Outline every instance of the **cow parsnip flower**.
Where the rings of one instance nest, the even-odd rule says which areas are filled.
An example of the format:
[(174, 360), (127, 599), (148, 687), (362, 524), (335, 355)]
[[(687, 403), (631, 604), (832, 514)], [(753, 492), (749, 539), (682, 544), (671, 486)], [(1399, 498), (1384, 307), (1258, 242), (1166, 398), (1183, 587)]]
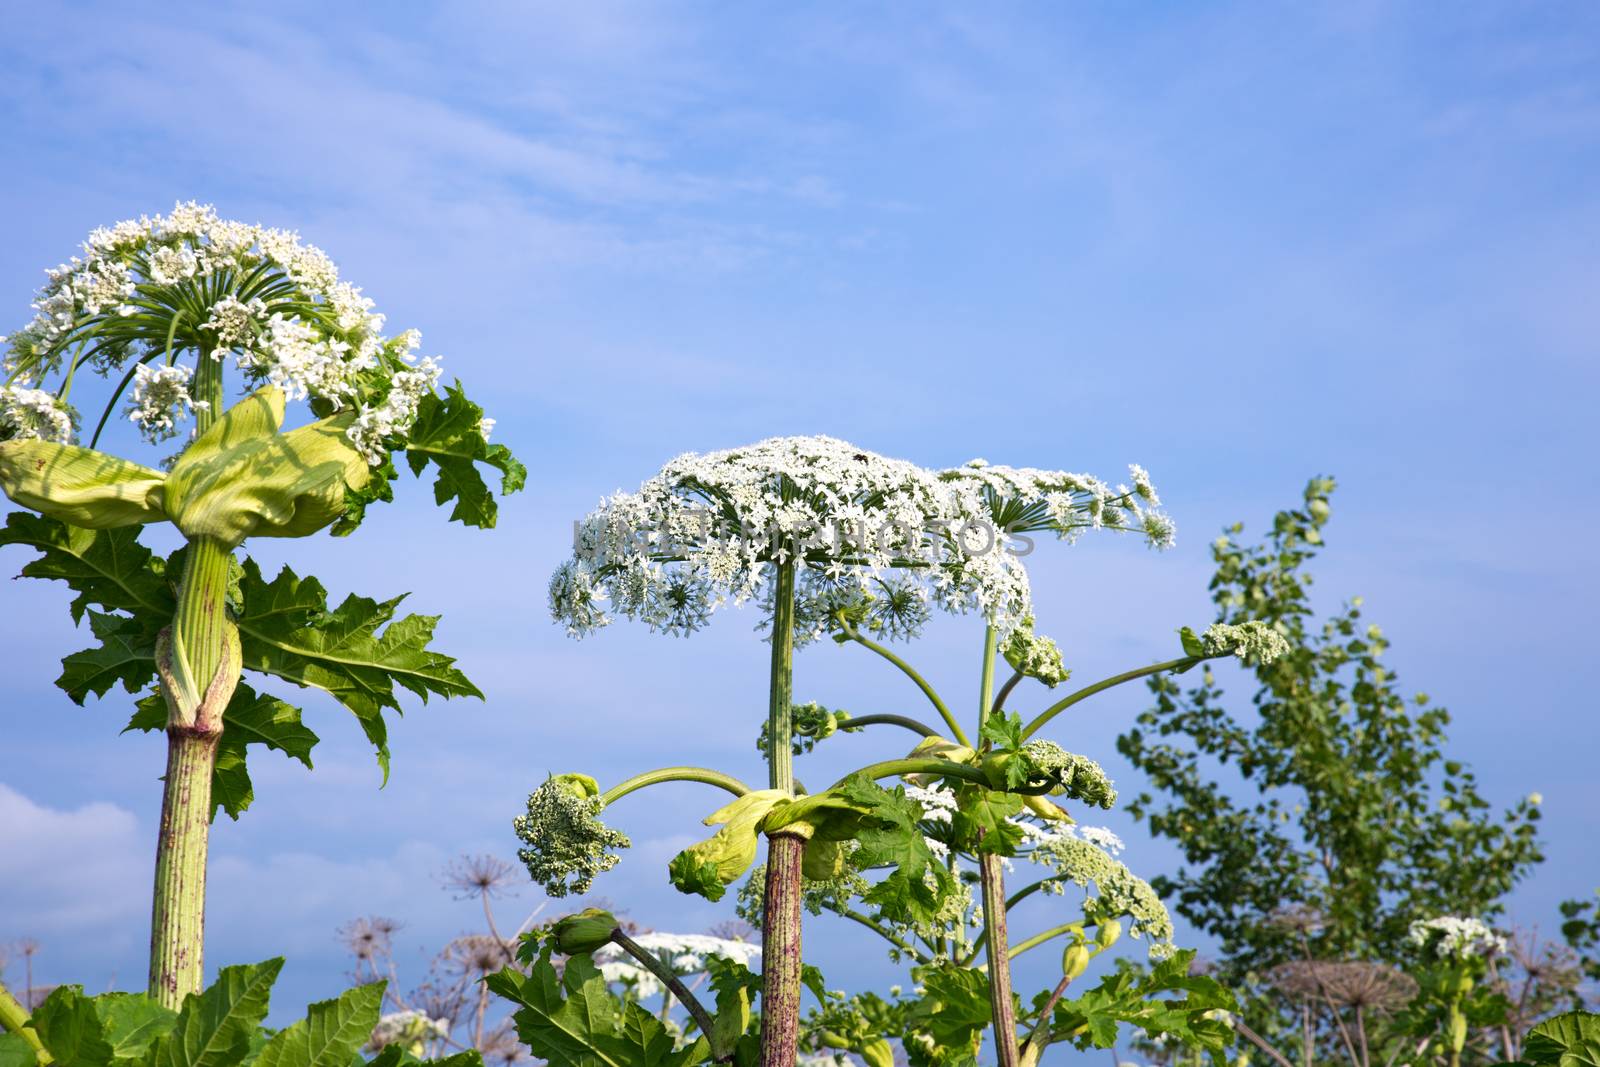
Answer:
[(421, 398), (435, 390), (442, 372), (437, 359), (416, 357), (421, 335), (412, 330), (386, 338), (384, 318), (358, 288), (341, 280), (333, 261), (293, 232), (221, 219), (209, 205), (178, 204), (170, 214), (125, 221), (92, 232), (76, 258), (51, 270), (34, 303), (34, 319), (9, 338), (3, 367), (9, 383), (0, 399), (0, 438), (32, 436), (68, 444), (74, 435), (59, 406), (24, 386), (59, 374), (63, 402), (78, 372), (86, 367), (104, 376), (122, 375), (113, 403), (132, 385), (133, 395), (125, 413), (153, 443), (176, 436), (197, 405), (188, 392), (193, 369), (176, 364), (186, 354), (220, 360), (230, 355), (251, 388), (272, 383), (292, 401), (308, 399), (318, 416), (351, 408), (359, 414), (346, 433), (372, 466), (381, 465), (412, 428)]
[(876, 605), (882, 625), (898, 635), (914, 632), (930, 606), (956, 613), (979, 611), (1005, 635), (1031, 614), (1031, 595), (1017, 535), (1048, 530), (1068, 540), (1096, 527), (1139, 531), (1158, 548), (1170, 543), (1171, 524), (1142, 505), (1142, 489), (1110, 486), (1090, 476), (974, 463), (940, 472), (872, 453), (831, 437), (779, 437), (741, 448), (679, 456), (635, 492), (612, 495), (578, 525), (573, 556), (556, 571), (549, 590), (552, 615), (581, 637), (623, 615), (668, 633), (693, 633), (723, 604), (738, 604), (766, 593), (774, 563), (797, 559), (802, 563), (797, 613), (808, 626), (797, 627), (797, 641), (816, 636), (832, 613), (860, 601)]
[(1407, 943), (1440, 960), (1462, 961), (1481, 956), (1486, 957), (1506, 950), (1507, 941), (1481, 920), (1474, 917), (1441, 916), (1433, 919), (1413, 921), (1408, 928)]
[(1172, 952), (1174, 931), (1169, 913), (1149, 883), (1134, 874), (1101, 845), (1068, 832), (1052, 832), (1035, 836), (1028, 857), (1031, 861), (1052, 868), (1058, 877), (1044, 888), (1059, 894), (1067, 881), (1086, 888), (1092, 883), (1095, 890), (1084, 903), (1085, 918), (1091, 921), (1108, 923), (1122, 917), (1129, 917), (1132, 936), (1149, 936), (1151, 958), (1163, 958)]
[(1268, 624), (1258, 621), (1250, 621), (1240, 624), (1213, 624), (1200, 635), (1200, 642), (1208, 655), (1232, 654), (1248, 664), (1268, 664), (1291, 650), (1288, 642)]

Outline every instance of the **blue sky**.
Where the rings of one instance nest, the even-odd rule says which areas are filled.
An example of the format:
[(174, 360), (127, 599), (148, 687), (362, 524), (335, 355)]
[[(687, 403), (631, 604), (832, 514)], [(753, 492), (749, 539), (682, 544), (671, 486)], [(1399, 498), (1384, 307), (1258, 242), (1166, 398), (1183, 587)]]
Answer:
[[(508, 822), (548, 770), (585, 769), (606, 780), (661, 762), (709, 762), (758, 778), (754, 737), (765, 700), (765, 653), (747, 612), (682, 643), (619, 626), (577, 645), (547, 621), (542, 590), (578, 515), (679, 453), (789, 433), (828, 433), (929, 465), (986, 459), (1119, 476), (1130, 461), (1150, 468), (1179, 526), (1179, 547), (1161, 556), (1106, 537), (1034, 554), (1041, 627), (1061, 639), (1080, 677), (1098, 676), (1166, 653), (1177, 625), (1207, 621), (1208, 541), (1234, 519), (1256, 531), (1319, 472), (1341, 479), (1318, 588), (1328, 607), (1359, 593), (1393, 640), (1392, 666), (1455, 712), (1454, 746), (1499, 803), (1542, 792), (1549, 863), (1513, 900), (1515, 918), (1554, 932), (1556, 902), (1600, 885), (1596, 714), (1587, 679), (1599, 586), (1586, 532), (1596, 528), (1593, 408), (1600, 368), (1600, 14), (1589, 4), (1508, 5), (549, 5), (464, 3), (345, 6), (36, 5), (10, 19), (0, 50), (7, 239), (0, 247), (4, 322), (25, 323), (30, 293), (93, 226), (199, 198), (227, 216), (298, 228), (485, 400), (531, 477), (491, 534), (448, 525), (415, 484), (351, 540), (254, 545), (255, 555), (319, 574), (337, 594), (406, 592), (489, 700), (417, 707), (392, 728), (395, 773), (386, 789), (350, 716), (312, 694), (303, 701), (322, 741), (314, 775), (272, 754), (255, 761), (256, 807), (214, 833), (209, 964), (289, 954), (280, 1007), (332, 993), (344, 967), (333, 928), (374, 911), (406, 922), (404, 961), (419, 978), (422, 948), (473, 926), (474, 912), (438, 889), (437, 873), (458, 852), (513, 852)], [(124, 694), (80, 710), (51, 688), (58, 657), (77, 648), (62, 590), (21, 582), (4, 586), (5, 744), (0, 760), (0, 939), (36, 937), (44, 980), (141, 985), (162, 741), (117, 734), (128, 712)], [(701, 930), (730, 911), (673, 893), (662, 869), (713, 804), (686, 786), (614, 813), (639, 846), (596, 890), (657, 929)], [(871, 664), (829, 646), (799, 656), (799, 697), (887, 710), (912, 696)], [(1134, 784), (1112, 747), (1144, 696), (1130, 689), (1077, 716), (1062, 739)], [(888, 983), (894, 971), (837, 924), (813, 923), (810, 952), (838, 984)], [(916, 654), (951, 691), (974, 688), (981, 634), (962, 619), (939, 624)], [(1173, 854), (1130, 831), (1128, 861), (1155, 874)], [(3, 550), (0, 571), (16, 573), (27, 554)]]

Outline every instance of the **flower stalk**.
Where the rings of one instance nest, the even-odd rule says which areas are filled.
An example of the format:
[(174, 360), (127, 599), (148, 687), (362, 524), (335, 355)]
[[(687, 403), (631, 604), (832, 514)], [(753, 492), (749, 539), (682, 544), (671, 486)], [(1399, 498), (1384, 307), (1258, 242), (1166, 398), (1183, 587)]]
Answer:
[[(979, 857), (981, 901), (987, 939), (985, 949), (988, 966), (991, 1008), (999, 1067), (1018, 1067), (1018, 1052), (1008, 944), (1006, 898), (1002, 858), (993, 852), (984, 852)], [(993, 624), (986, 627), (979, 695), (979, 732), (981, 737), (984, 723), (994, 703), (994, 673), (998, 636)]]
[[(792, 1067), (797, 1057), (800, 1013), (802, 868), (805, 840), (797, 833), (781, 832), (770, 835), (764, 894), (761, 1067)], [(791, 715), (796, 562), (792, 556), (776, 564), (767, 751), (770, 788), (794, 793)]]
[(29, 1024), (29, 1012), (10, 992), (3, 983), (0, 983), (0, 1031), (19, 1034), (32, 1050), (37, 1063), (42, 1065), (54, 1062), (53, 1058), (44, 1048), (37, 1034)]
[[(225, 600), (232, 558), (228, 547), (211, 537), (198, 537), (188, 542), (174, 621), (157, 651), (161, 690), (168, 706), (168, 755), (156, 852), (150, 946), (149, 995), (168, 1008), (179, 1010), (185, 997), (202, 989), (205, 894), (213, 779), (217, 750), (224, 725), (223, 714), (241, 673), (238, 635), (228, 617)], [(222, 406), (221, 362), (202, 350), (195, 377), (196, 417), (201, 434), (216, 420)]]

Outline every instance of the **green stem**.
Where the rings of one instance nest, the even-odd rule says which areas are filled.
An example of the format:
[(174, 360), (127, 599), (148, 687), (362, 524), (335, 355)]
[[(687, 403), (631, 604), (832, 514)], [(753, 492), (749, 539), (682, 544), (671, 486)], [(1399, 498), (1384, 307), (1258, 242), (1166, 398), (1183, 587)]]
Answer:
[(609, 805), (631, 793), (656, 784), (677, 781), (697, 782), (722, 788), (736, 797), (741, 797), (751, 792), (751, 787), (736, 778), (711, 769), (689, 766), (673, 766), (645, 772), (629, 778), (601, 794), (599, 799), (603, 805)]
[(968, 765), (931, 757), (914, 758), (908, 757), (875, 763), (859, 769), (836, 782), (829, 788), (838, 788), (857, 775), (864, 775), (873, 780), (897, 776), (920, 774), (959, 778), (982, 785), (989, 786), (988, 780), (980, 769)]
[[(802, 866), (805, 841), (796, 835), (782, 832), (770, 836), (763, 904), (763, 968), (761, 1046), (760, 1067), (793, 1067), (797, 1057), (800, 1015)], [(792, 556), (776, 564), (767, 743), (770, 788), (794, 793), (792, 741), (792, 692), (794, 605), (796, 562)]]
[(850, 639), (876, 653), (894, 665), (909, 677), (932, 703), (952, 732), (953, 739), (963, 745), (970, 747), (970, 743), (955, 717), (934, 689), (903, 659), (887, 648), (863, 636), (851, 627), (843, 631)]
[[(168, 756), (157, 844), (152, 907), (149, 995), (168, 1008), (179, 1010), (185, 997), (202, 989), (206, 872), (214, 766), (226, 708), (238, 680), (240, 668), (237, 633), (227, 615), (225, 600), (231, 562), (230, 548), (211, 538), (197, 538), (188, 543), (174, 621), (158, 643), (157, 654), (162, 691), (168, 707)], [(194, 397), (207, 403), (195, 413), (202, 433), (219, 417), (222, 404), (221, 363), (202, 350), (194, 377)]]
[(1085, 923), (1077, 922), (1057, 926), (1041, 932), (1010, 948), (1007, 959), (1014, 959), (1027, 951), (1066, 933), (1083, 930)]
[(612, 931), (610, 939), (655, 976), (670, 992), (664, 995), (664, 1011), (670, 1004), (670, 997), (675, 996), (683, 1004), (709, 1042), (713, 1031), (713, 1020), (711, 1016), (674, 972), (655, 956), (645, 950), (618, 928)]
[(1070, 694), (1048, 708), (1027, 725), (1023, 732), (1024, 739), (1032, 736), (1058, 714), (1080, 701), (1107, 689), (1129, 681), (1170, 670), (1191, 666), (1209, 657), (1188, 656), (1133, 670), (1107, 678)]
[(925, 737), (938, 737), (937, 731), (923, 723), (911, 717), (892, 714), (870, 714), (857, 717), (852, 717), (842, 721), (840, 725), (842, 729), (850, 730), (871, 725), (892, 725), (899, 726)]
[(920, 964), (926, 965), (930, 962), (930, 958), (911, 944), (892, 932), (885, 929), (869, 917), (846, 907), (837, 913), (842, 916), (870, 929), (884, 939), (911, 956)]
[(53, 1058), (44, 1048), (37, 1034), (29, 1024), (30, 1013), (11, 994), (4, 984), (0, 982), (0, 1029), (20, 1035), (33, 1051), (36, 1062), (42, 1065), (54, 1062)]
[[(979, 856), (981, 898), (985, 931), (988, 935), (985, 948), (988, 965), (991, 1007), (995, 1045), (999, 1067), (1018, 1067), (1018, 1047), (1008, 948), (1007, 917), (1002, 859), (999, 855), (986, 852)], [(978, 731), (980, 739), (994, 699), (994, 667), (998, 636), (994, 627), (990, 624), (986, 629), (980, 676), (980, 690), (978, 704)]]

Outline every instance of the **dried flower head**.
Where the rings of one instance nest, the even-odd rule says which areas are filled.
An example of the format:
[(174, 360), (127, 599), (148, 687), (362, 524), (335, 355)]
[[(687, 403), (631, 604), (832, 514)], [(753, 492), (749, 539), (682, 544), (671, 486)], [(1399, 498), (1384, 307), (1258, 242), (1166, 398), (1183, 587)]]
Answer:
[(1361, 961), (1292, 961), (1273, 968), (1267, 976), (1269, 982), (1286, 995), (1296, 999), (1326, 999), (1336, 1006), (1390, 1012), (1400, 1010), (1415, 997), (1419, 987), (1412, 978), (1395, 968), (1384, 964)]
[(358, 961), (370, 961), (387, 956), (392, 950), (392, 936), (401, 926), (396, 920), (374, 916), (355, 919), (338, 928), (338, 936)]
[(508, 892), (514, 892), (514, 865), (490, 854), (479, 855), (458, 857), (447, 866), (443, 879), (444, 886), (454, 894), (457, 899), (494, 898)]

